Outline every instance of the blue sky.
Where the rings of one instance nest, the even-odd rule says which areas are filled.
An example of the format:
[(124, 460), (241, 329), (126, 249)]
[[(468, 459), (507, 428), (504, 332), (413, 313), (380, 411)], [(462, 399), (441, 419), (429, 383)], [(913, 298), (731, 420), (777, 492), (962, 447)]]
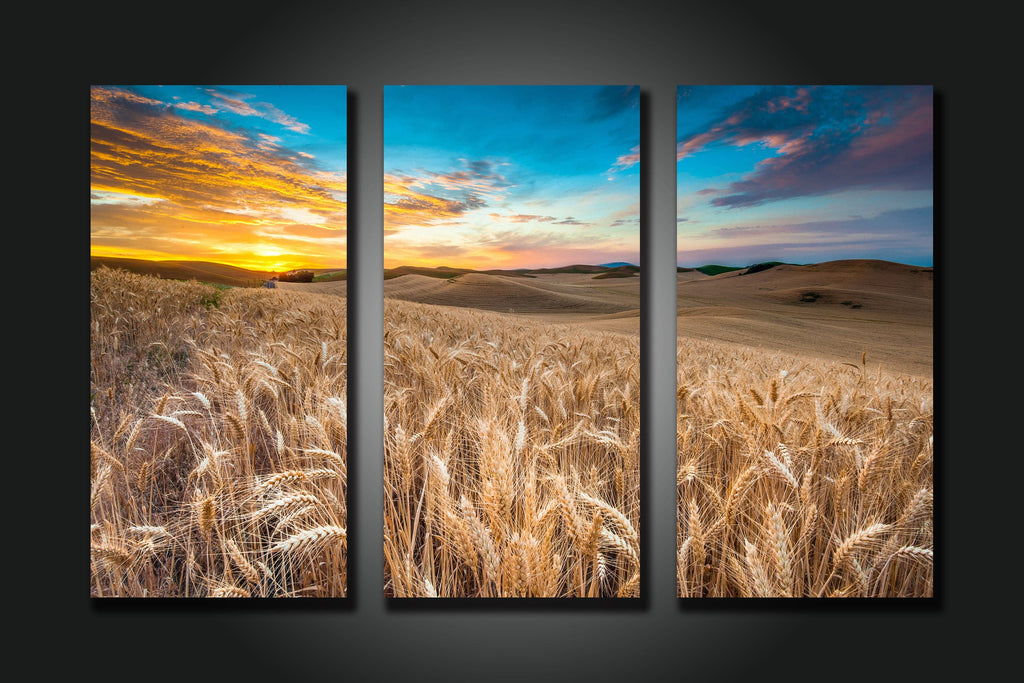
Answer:
[(708, 264), (743, 266), (766, 261), (809, 263), (843, 259), (880, 259), (924, 266), (933, 266), (933, 95), (931, 86), (679, 86), (677, 90), (677, 265), (693, 267)]
[(634, 86), (386, 86), (384, 90), (384, 267), (408, 265), (490, 268), (532, 268), (625, 261), (639, 264), (639, 90)]

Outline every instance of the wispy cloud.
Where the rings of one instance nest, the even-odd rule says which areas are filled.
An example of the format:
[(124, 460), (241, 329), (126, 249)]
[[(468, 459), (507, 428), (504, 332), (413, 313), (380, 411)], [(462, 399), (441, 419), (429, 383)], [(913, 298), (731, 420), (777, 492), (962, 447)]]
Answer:
[(611, 167), (608, 172), (610, 174), (627, 169), (639, 163), (640, 157), (640, 148), (638, 144), (632, 148), (630, 152), (619, 156)]
[(932, 241), (933, 209), (929, 206), (912, 209), (891, 210), (871, 217), (853, 216), (843, 219), (809, 221), (801, 223), (772, 223), (719, 227), (694, 233), (681, 233), (679, 240), (679, 262), (694, 265), (725, 260), (731, 265), (748, 265), (760, 260), (788, 260), (798, 262), (844, 258), (884, 258), (890, 260), (913, 260), (913, 254), (931, 253)]
[(173, 107), (181, 111), (187, 111), (205, 114), (211, 116), (216, 114), (219, 110), (215, 106), (189, 101), (191, 102), (180, 102), (171, 104)]
[(463, 169), (444, 172), (422, 171), (422, 176), (416, 181), (420, 187), (433, 187), (465, 195), (469, 195), (491, 200), (499, 200), (504, 197), (504, 192), (514, 184), (498, 171), (499, 164), (489, 160), (472, 160), (460, 159)]
[(257, 102), (250, 104), (247, 100), (253, 99), (252, 95), (241, 93), (236, 93), (215, 89), (208, 89), (209, 94), (219, 102), (223, 108), (236, 114), (244, 116), (251, 116), (269, 120), (295, 132), (304, 133), (309, 133), (309, 126), (280, 110), (274, 105), (264, 102)]
[(547, 222), (554, 222), (558, 220), (555, 216), (545, 216), (534, 214), (509, 214), (491, 213), (487, 215), (494, 220), (499, 222), (520, 223)]
[[(500, 201), (504, 196), (506, 190), (514, 185), (504, 175), (497, 171), (499, 164), (490, 160), (473, 160), (459, 159), (462, 168), (442, 172), (422, 170), (413, 173), (391, 172), (384, 176), (384, 212), (385, 230), (393, 230), (402, 226), (431, 225), (459, 216), (471, 210), (488, 206), (488, 201)], [(529, 218), (522, 218), (526, 214), (514, 214), (506, 219), (516, 222), (527, 222)]]
[(554, 267), (576, 263), (588, 263), (592, 261), (595, 253), (603, 253), (615, 256), (610, 260), (628, 260), (635, 263), (640, 259), (635, 241), (628, 237), (603, 236), (595, 239), (582, 233), (562, 230), (539, 231), (526, 233), (516, 230), (493, 229), (481, 231), (475, 243), (475, 249), (481, 254), (486, 254), (490, 263), (516, 263), (531, 267)]
[(446, 198), (414, 189), (423, 185), (421, 180), (415, 177), (387, 174), (384, 178), (384, 232), (390, 232), (405, 226), (430, 226), (458, 217), (473, 209), (485, 206), (487, 202), (469, 193), (461, 199)]

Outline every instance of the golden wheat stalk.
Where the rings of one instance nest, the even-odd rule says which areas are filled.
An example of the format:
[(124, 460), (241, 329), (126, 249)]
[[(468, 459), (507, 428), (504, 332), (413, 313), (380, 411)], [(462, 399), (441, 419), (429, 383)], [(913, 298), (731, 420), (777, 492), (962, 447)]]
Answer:
[(347, 539), (346, 529), (338, 526), (326, 525), (304, 530), (292, 535), (285, 539), (274, 544), (270, 551), (274, 553), (312, 553), (331, 543), (338, 542), (345, 546)]

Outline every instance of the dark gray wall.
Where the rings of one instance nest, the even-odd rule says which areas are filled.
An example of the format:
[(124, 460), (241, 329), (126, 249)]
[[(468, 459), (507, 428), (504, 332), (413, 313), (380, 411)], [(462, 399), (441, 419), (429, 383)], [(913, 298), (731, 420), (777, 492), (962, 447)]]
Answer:
[[(117, 678), (200, 679), (465, 680), (733, 680), (765, 675), (793, 680), (925, 677), (942, 673), (953, 649), (946, 644), (976, 632), (969, 624), (984, 624), (983, 604), (1000, 598), (1002, 577), (993, 573), (993, 584), (968, 586), (979, 602), (951, 590), (957, 560), (948, 539), (966, 523), (951, 513), (954, 484), (948, 474), (954, 433), (941, 418), (937, 424), (938, 598), (923, 603), (872, 602), (780, 604), (776, 602), (679, 602), (674, 585), (675, 500), (674, 270), (675, 234), (675, 86), (698, 83), (907, 83), (936, 85), (937, 397), (941, 417), (953, 395), (949, 309), (958, 294), (949, 285), (947, 254), (953, 250), (946, 190), (954, 153), (963, 164), (968, 152), (950, 142), (950, 121), (973, 109), (970, 74), (962, 75), (964, 50), (950, 46), (949, 31), (972, 20), (938, 13), (933, 5), (883, 2), (856, 3), (612, 2), (521, 1), (504, 4), (469, 2), (279, 4), (268, 8), (197, 3), (93, 8), (82, 18), (81, 75), (72, 114), (84, 121), (89, 83), (344, 83), (350, 91), (351, 446), (350, 505), (351, 598), (343, 603), (227, 606), (177, 602), (100, 604), (86, 600), (88, 563), (82, 539), (86, 470), (67, 482), (69, 509), (59, 516), (69, 533), (63, 564), (44, 580), (62, 599), (51, 611), (41, 610), (50, 630), (78, 654), (46, 657), (42, 666), (101, 667)], [(382, 245), (382, 86), (386, 84), (638, 84), (642, 92), (642, 261), (645, 273), (643, 321), (643, 600), (612, 603), (391, 605), (381, 597)], [(76, 137), (72, 165), (88, 157), (85, 145)], [(958, 502), (971, 498), (960, 473), (955, 493)]]

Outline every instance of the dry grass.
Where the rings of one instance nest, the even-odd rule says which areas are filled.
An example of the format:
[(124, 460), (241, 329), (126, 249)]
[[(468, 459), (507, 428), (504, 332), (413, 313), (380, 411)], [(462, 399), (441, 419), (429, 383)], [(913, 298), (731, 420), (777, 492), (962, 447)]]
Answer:
[(639, 596), (639, 338), (534, 322), (500, 314), (384, 299), (384, 522), (385, 594), (394, 597), (632, 597)]
[(678, 348), (677, 589), (680, 597), (866, 597), (931, 596), (933, 592), (933, 397), (930, 379), (870, 372), (863, 357), (852, 363), (805, 362), (789, 356), (688, 340)]
[(199, 283), (164, 280), (103, 268), (91, 274), (91, 596), (229, 597), (340, 596), (346, 595), (346, 312), (344, 298), (259, 289), (220, 290)]

